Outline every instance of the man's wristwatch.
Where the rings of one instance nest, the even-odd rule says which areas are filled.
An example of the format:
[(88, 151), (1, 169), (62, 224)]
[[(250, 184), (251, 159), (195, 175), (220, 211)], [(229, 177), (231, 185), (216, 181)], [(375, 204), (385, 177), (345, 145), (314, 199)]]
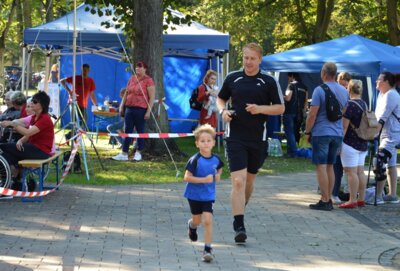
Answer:
[(305, 135), (311, 135), (311, 132), (304, 132)]
[(227, 109), (224, 108), (220, 110), (219, 113), (220, 115), (224, 114), (222, 113)]

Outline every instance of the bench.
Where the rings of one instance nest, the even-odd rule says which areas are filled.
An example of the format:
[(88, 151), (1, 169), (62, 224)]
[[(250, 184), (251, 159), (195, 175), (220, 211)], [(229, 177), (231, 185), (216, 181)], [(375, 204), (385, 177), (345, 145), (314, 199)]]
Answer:
[[(18, 162), (19, 166), (23, 169), (22, 176), (22, 191), (27, 191), (27, 176), (31, 173), (38, 176), (39, 180), (38, 191), (41, 192), (45, 189), (51, 189), (55, 187), (44, 187), (44, 180), (47, 176), (46, 175), (50, 165), (53, 164), (56, 170), (56, 185), (60, 184), (59, 183), (59, 158), (63, 153), (63, 151), (56, 151), (53, 155), (46, 159), (30, 159), (22, 160)], [(36, 197), (32, 198), (22, 198), (22, 201), (27, 202), (42, 202), (42, 197)]]

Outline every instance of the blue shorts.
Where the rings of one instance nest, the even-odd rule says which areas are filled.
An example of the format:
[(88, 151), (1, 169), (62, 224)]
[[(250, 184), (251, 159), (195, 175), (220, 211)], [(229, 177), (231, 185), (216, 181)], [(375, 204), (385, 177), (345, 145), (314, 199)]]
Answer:
[(250, 141), (236, 141), (226, 140), (226, 149), (227, 153), (230, 172), (234, 172), (239, 170), (246, 169), (249, 173), (253, 174), (257, 174), (259, 169), (261, 168), (267, 156), (268, 143), (265, 141), (256, 142)]
[(337, 152), (341, 146), (343, 138), (339, 136), (312, 136), (312, 164), (327, 164), (332, 165), (336, 163)]

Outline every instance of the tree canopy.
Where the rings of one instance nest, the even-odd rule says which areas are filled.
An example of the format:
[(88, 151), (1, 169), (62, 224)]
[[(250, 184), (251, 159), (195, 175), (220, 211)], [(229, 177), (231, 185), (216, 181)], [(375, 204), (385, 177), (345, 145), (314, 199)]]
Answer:
[[(164, 15), (168, 21), (179, 23), (187, 22), (194, 19), (210, 27), (223, 32), (229, 32), (231, 37), (231, 48), (230, 61), (232, 68), (239, 65), (241, 54), (241, 47), (246, 43), (254, 41), (262, 45), (266, 54), (278, 52), (354, 33), (369, 38), (394, 45), (400, 45), (400, 0), (394, 0), (261, 0), (159, 0), (162, 4)], [(5, 57), (3, 63), (14, 64), (20, 62), (20, 49), (19, 44), (22, 39), (22, 29), (47, 22), (72, 10), (73, 1), (31, 0), (3, 0), (0, 4), (0, 58), (4, 51)], [(133, 38), (135, 34), (133, 22), (134, 8), (134, 1), (128, 0), (86, 0), (92, 4), (113, 4), (125, 27), (126, 33)], [(180, 10), (189, 16), (181, 20), (172, 17), (167, 7)], [(85, 1), (77, 0), (78, 4)]]

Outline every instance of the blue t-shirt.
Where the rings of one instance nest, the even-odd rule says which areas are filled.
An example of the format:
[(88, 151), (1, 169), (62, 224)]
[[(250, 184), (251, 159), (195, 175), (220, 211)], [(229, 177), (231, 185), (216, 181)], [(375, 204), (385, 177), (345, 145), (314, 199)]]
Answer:
[[(325, 102), (325, 92), (320, 85), (314, 89), (312, 99), (311, 106), (319, 106), (319, 110), (312, 130), (312, 136), (343, 136), (343, 130), (342, 119), (337, 120), (339, 121), (332, 122), (327, 119), (326, 109)], [(344, 87), (339, 84), (335, 82), (326, 82), (325, 84), (329, 87), (336, 97), (340, 105), (341, 109), (343, 109), (349, 99), (349, 95), (347, 91)]]
[[(209, 157), (205, 157), (200, 154), (201, 153), (197, 153), (191, 157), (187, 163), (186, 170), (190, 171), (195, 177), (205, 177), (211, 174), (215, 175), (219, 169), (223, 167), (223, 163), (219, 156), (213, 154)], [(186, 187), (184, 193), (184, 197), (192, 200), (201, 201), (214, 201), (216, 196), (216, 185), (215, 181), (211, 183), (191, 183), (187, 182)]]

